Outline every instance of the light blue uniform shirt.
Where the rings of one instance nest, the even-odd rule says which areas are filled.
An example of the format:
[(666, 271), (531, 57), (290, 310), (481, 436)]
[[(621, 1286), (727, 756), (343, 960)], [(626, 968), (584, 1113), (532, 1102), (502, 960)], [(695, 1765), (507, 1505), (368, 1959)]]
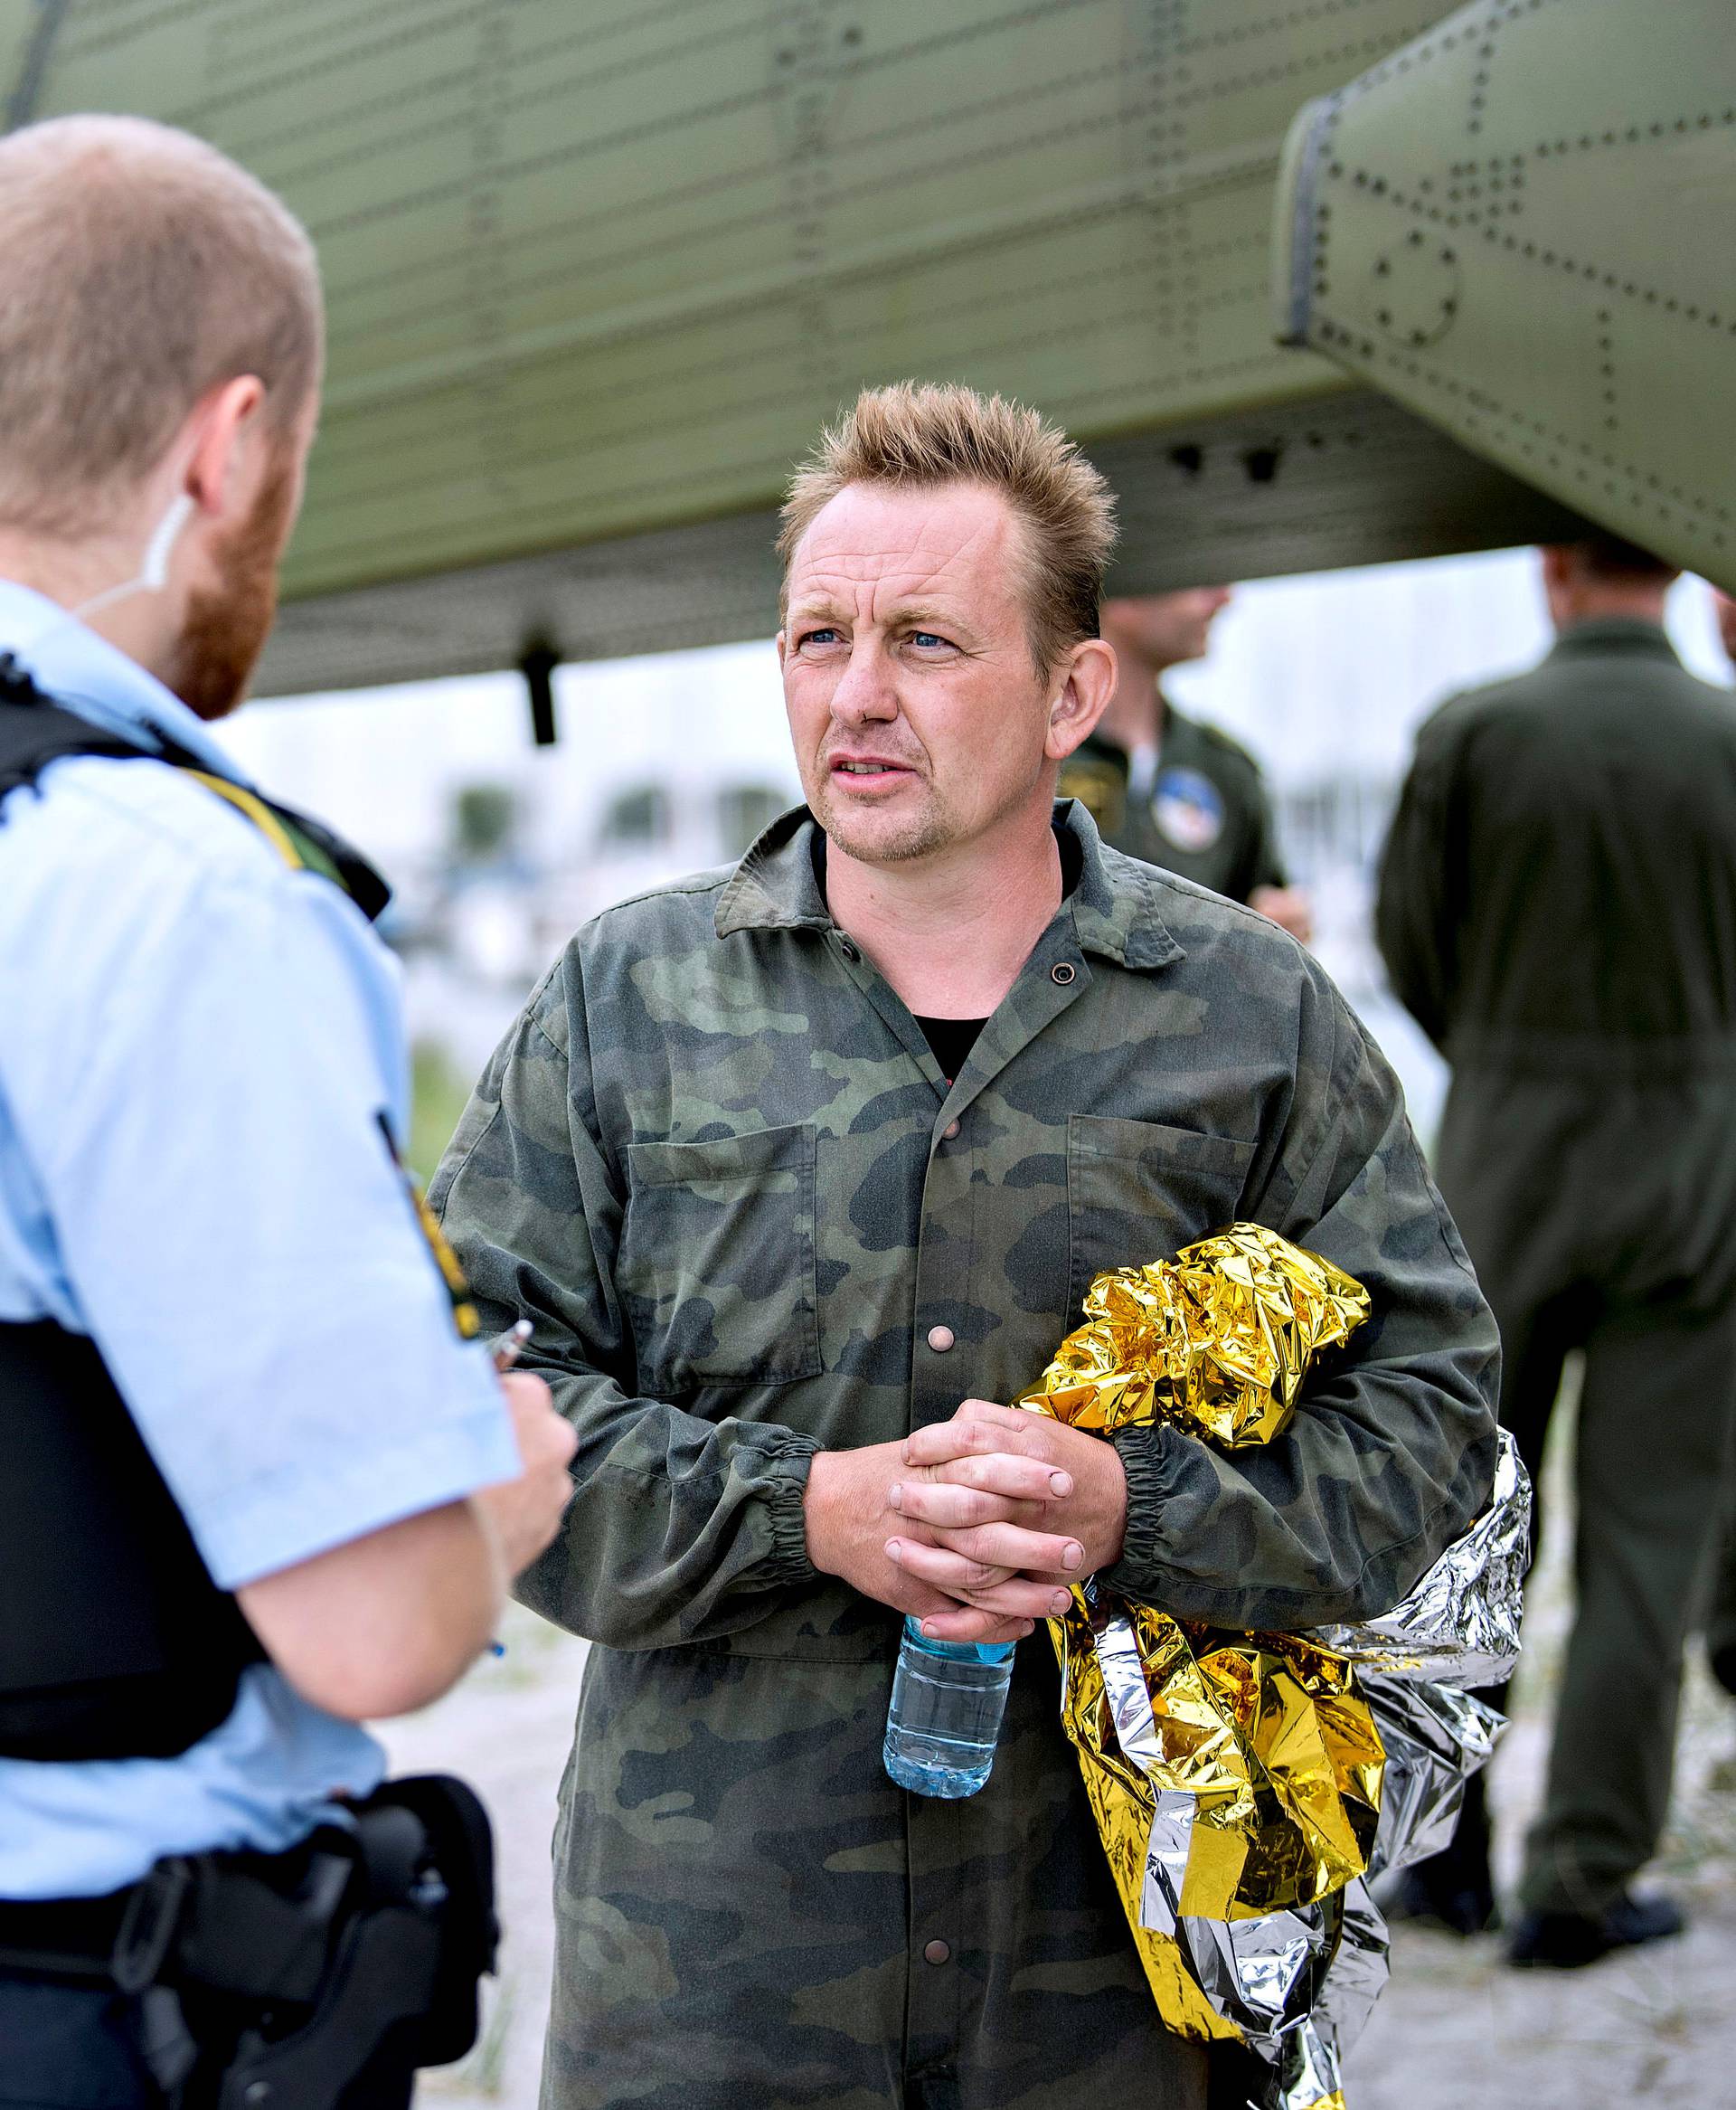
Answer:
[[(0, 804), (0, 1320), (52, 1320), (95, 1339), (217, 1583), (228, 1590), (518, 1471), (517, 1450), (484, 1348), (458, 1339), (447, 1294), (378, 1123), (404, 1135), (409, 1088), (394, 962), (354, 905), (326, 879), (289, 869), (256, 828), (221, 798), (171, 767), (127, 760), (66, 758)], [(229, 1719), (178, 1758), (61, 1764), (0, 1758), (0, 1898), (99, 1895), (137, 1879), (160, 1855), (213, 1848), (282, 1850), (307, 1834), (333, 1793), (366, 1793), (382, 1776), (382, 1755), (367, 1733), (307, 1705), (269, 1665), (250, 1668)], [(48, 694), (111, 732), (161, 728), (217, 773), (246, 781), (203, 724), (139, 667), (40, 595), (0, 581), (0, 643)]]

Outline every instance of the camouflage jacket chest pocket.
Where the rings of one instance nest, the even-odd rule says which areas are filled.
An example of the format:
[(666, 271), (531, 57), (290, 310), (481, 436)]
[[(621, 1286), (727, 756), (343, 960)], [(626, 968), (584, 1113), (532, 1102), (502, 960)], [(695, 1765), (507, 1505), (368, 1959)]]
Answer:
[(821, 1368), (816, 1292), (815, 1203), (816, 1129), (804, 1122), (700, 1142), (644, 1142), (626, 1150), (628, 1191), (616, 1280), (635, 1339), (642, 1387), (666, 1397), (713, 1383), (781, 1383), (815, 1376)]
[(1257, 1145), (1250, 1141), (1153, 1122), (1073, 1114), (1068, 1123), (1069, 1324), (1076, 1324), (1081, 1301), (1094, 1276), (1105, 1270), (1168, 1259), (1183, 1245), (1222, 1228), (1246, 1211), (1245, 1187)]

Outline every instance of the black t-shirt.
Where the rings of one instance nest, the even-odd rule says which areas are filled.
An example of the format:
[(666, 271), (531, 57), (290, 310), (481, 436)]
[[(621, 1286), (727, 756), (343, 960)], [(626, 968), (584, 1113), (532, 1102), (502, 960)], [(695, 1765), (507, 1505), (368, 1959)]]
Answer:
[[(927, 1017), (912, 1014), (929, 1044), (939, 1068), (949, 1083), (956, 1080), (987, 1021), (984, 1018), (948, 1018)], [(1055, 833), (1062, 864), (1063, 894), (1070, 896), (1077, 885), (1082, 862), (1080, 847), (1071, 831), (1057, 828)], [(824, 894), (826, 876), (826, 839), (823, 831), (816, 829), (812, 852), (816, 879)]]
[(982, 1018), (937, 1018), (913, 1015), (926, 1039), (944, 1076), (950, 1083), (956, 1080), (987, 1021)]

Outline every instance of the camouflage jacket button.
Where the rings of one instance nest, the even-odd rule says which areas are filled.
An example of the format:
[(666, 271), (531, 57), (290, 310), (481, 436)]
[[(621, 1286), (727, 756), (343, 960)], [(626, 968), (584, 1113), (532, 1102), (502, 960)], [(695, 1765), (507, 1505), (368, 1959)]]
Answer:
[(927, 1335), (928, 1345), (935, 1353), (944, 1353), (954, 1348), (956, 1338), (953, 1329), (942, 1323), (930, 1328)]
[(934, 1938), (926, 1944), (923, 1951), (924, 1959), (931, 1965), (942, 1965), (949, 1960), (951, 1953), (948, 1944), (943, 1940)]

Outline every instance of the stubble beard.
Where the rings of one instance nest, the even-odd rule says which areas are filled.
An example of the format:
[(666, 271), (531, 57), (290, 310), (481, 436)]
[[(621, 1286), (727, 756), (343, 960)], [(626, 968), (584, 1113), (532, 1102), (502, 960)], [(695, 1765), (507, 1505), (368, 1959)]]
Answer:
[(815, 818), (831, 843), (857, 863), (870, 866), (906, 864), (948, 847), (958, 835), (930, 788), (923, 811), (895, 820), (852, 813), (832, 796), (829, 771), (823, 771), (820, 782), (809, 802)]
[(829, 771), (808, 802), (814, 817), (829, 841), (857, 863), (869, 866), (906, 865), (955, 847), (970, 837), (983, 837), (1023, 807), (1031, 795), (1028, 786), (1010, 785), (997, 807), (973, 828), (967, 829), (951, 812), (930, 782), (923, 810), (897, 820), (848, 813), (831, 796)]
[(190, 595), (187, 614), (165, 685), (203, 721), (213, 721), (231, 714), (244, 700), (250, 681), (274, 621), (278, 592), (277, 572), (287, 535), (294, 489), (293, 467), (287, 456), (268, 473), (252, 512), (216, 555), (223, 583), (214, 589), (197, 589)]

